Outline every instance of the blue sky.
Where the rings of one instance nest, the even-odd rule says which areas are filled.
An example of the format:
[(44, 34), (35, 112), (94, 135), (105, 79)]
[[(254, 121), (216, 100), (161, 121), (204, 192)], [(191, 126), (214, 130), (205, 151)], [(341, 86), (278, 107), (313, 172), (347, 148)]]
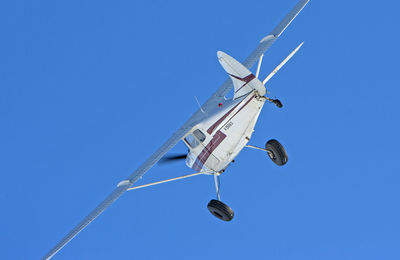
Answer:
[[(60, 252), (55, 259), (345, 259), (400, 259), (399, 165), (398, 160), (400, 124), (398, 47), (400, 43), (397, 20), (399, 4), (395, 1), (320, 1), (312, 0), (264, 57), (261, 75), (266, 75), (303, 40), (304, 48), (267, 84), (272, 96), (282, 100), (284, 108), (280, 110), (272, 105), (265, 105), (250, 144), (262, 146), (271, 138), (277, 138), (288, 150), (289, 163), (281, 168), (275, 166), (263, 152), (245, 149), (222, 177), (222, 200), (235, 210), (235, 219), (229, 223), (219, 221), (208, 212), (206, 205), (215, 195), (212, 178), (204, 176), (127, 193)], [(298, 1), (294, 0), (269, 1), (178, 1), (4, 1), (0, 3), (0, 169), (2, 180), (0, 186), (0, 259), (39, 259), (161, 144), (198, 108), (194, 96), (203, 103), (227, 77), (216, 58), (216, 51), (221, 50), (242, 61)], [(192, 172), (182, 162), (165, 166), (155, 166), (143, 179), (141, 184)], [(181, 142), (171, 152), (186, 151)]]

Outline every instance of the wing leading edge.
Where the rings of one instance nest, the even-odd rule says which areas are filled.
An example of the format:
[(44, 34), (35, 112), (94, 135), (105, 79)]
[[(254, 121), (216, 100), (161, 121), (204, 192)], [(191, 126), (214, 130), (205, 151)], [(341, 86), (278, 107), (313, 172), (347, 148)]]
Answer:
[(125, 180), (120, 182), (111, 194), (104, 199), (98, 206), (67, 234), (59, 243), (55, 245), (43, 259), (50, 259), (59, 251), (81, 231), (89, 224), (107, 208), (125, 192), (129, 188), (139, 179), (155, 164), (174, 146), (182, 139), (193, 126), (193, 120), (190, 119), (177, 131), (154, 153), (137, 169)]
[[(285, 17), (270, 33), (262, 39), (257, 47), (242, 63), (246, 68), (250, 70), (259, 59), (269, 48), (278, 38), (296, 17), (307, 4), (310, 0), (300, 0), (296, 5)], [(230, 79), (227, 79), (223, 84), (214, 94), (213, 97), (224, 97), (231, 89), (233, 85)]]
[[(50, 259), (78, 234), (81, 231), (106, 209), (126, 191), (169, 151), (173, 147), (196, 125), (198, 121), (202, 119), (209, 108), (213, 107), (220, 100), (229, 92), (233, 85), (231, 80), (227, 79), (220, 87), (206, 102), (202, 107), (206, 112), (199, 110), (154, 153), (138, 168), (125, 180), (120, 182), (111, 194), (108, 196), (88, 215), (77, 225), (58, 243), (45, 255), (43, 259)], [(290, 12), (272, 32), (261, 40), (257, 47), (246, 59), (242, 64), (247, 68), (250, 69), (256, 62), (276, 40), (310, 0), (300, 0), (294, 8)]]

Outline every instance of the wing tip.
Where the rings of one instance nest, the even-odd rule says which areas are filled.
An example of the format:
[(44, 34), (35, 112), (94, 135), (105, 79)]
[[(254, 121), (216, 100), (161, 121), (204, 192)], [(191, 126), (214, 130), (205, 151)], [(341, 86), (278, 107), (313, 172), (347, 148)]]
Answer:
[(279, 37), (303, 9), (308, 3), (311, 0), (300, 0), (286, 16), (273, 30), (273, 31), (270, 33), (276, 37)]
[(220, 59), (227, 55), (225, 52), (221, 51), (217, 51), (217, 55), (218, 59)]

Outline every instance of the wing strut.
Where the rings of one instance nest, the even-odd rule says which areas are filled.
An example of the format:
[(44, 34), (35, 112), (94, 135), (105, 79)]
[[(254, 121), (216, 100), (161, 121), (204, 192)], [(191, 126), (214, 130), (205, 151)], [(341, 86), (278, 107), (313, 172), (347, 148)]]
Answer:
[(214, 171), (210, 170), (208, 171), (198, 172), (196, 173), (185, 175), (169, 179), (156, 182), (151, 183), (138, 186), (130, 187), (132, 188), (127, 189), (127, 191), (134, 190), (147, 187), (156, 185), (173, 181), (182, 179), (196, 176), (201, 175), (213, 175), (214, 173)]
[(255, 77), (258, 78), (262, 62), (262, 61), (264, 54), (262, 54), (259, 59), (259, 60), (256, 73)]
[(81, 231), (97, 217), (126, 191), (139, 179), (156, 163), (174, 146), (178, 143), (185, 134), (192, 128), (195, 123), (193, 116), (177, 131), (155, 152), (138, 168), (125, 180), (121, 181), (110, 195), (108, 196), (93, 210), (80, 222), (59, 242), (42, 258), (45, 259), (50, 259), (67, 244)]
[(302, 46), (304, 43), (303, 41), (299, 46), (290, 53), (277, 67), (262, 81), (263, 85), (265, 85), (280, 69), (293, 57)]

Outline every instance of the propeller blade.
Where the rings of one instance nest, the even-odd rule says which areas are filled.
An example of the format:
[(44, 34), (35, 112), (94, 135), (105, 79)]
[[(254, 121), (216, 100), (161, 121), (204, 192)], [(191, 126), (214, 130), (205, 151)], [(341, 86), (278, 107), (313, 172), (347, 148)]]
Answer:
[(179, 154), (177, 155), (168, 155), (163, 157), (159, 162), (159, 164), (169, 163), (174, 161), (186, 159), (187, 154)]

